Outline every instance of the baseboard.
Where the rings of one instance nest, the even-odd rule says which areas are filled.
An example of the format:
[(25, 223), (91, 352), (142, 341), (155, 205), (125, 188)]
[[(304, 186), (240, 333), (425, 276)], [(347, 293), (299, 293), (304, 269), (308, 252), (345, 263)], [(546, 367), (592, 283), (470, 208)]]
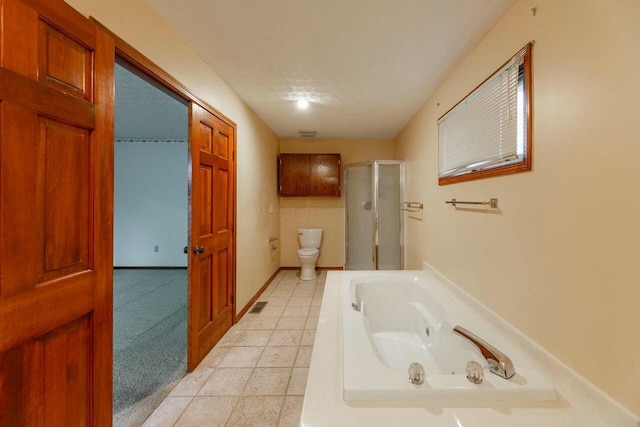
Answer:
[[(316, 267), (316, 270), (343, 270), (345, 269), (341, 266), (339, 267)], [(283, 266), (285, 267), (280, 267), (280, 270), (300, 270), (300, 266)]]
[(277, 275), (283, 268), (278, 268), (272, 275), (265, 283), (257, 292), (254, 296), (235, 317), (236, 324), (248, 311), (271, 283)]
[(185, 266), (114, 266), (113, 269), (134, 269), (155, 270), (169, 270), (182, 269), (186, 270), (188, 268)]
[(438, 279), (458, 297), (492, 324), (494, 328), (501, 331), (513, 339), (520, 348), (525, 349), (528, 354), (541, 365), (542, 371), (550, 378), (554, 378), (554, 382), (561, 393), (565, 393), (606, 426), (627, 426), (640, 427), (640, 418), (573, 369), (560, 360), (534, 340), (527, 336), (459, 286), (453, 282), (425, 261), (423, 261), (423, 270), (431, 271)]

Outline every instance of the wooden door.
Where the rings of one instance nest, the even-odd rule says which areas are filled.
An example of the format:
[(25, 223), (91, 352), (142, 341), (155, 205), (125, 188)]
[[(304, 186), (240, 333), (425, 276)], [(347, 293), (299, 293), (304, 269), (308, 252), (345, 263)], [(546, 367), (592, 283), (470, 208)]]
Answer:
[(113, 83), (114, 51), (113, 40), (92, 23), (60, 0), (1, 0), (1, 6), (0, 122), (0, 426), (88, 425), (110, 425), (112, 382), (112, 255)]
[(190, 153), (191, 175), (190, 198), (191, 225), (190, 236), (188, 334), (188, 370), (192, 371), (231, 326), (235, 315), (234, 286), (235, 273), (234, 244), (235, 199), (234, 158), (235, 137), (233, 128), (192, 101), (190, 108)]

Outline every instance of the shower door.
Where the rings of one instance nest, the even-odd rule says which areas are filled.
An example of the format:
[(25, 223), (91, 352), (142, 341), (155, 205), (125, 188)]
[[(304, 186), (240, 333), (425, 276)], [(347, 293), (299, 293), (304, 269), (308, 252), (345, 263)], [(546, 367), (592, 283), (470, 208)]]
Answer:
[(397, 270), (403, 268), (403, 228), (401, 211), (403, 200), (403, 177), (404, 169), (401, 161), (376, 161), (345, 166), (346, 196), (346, 255), (345, 270)]

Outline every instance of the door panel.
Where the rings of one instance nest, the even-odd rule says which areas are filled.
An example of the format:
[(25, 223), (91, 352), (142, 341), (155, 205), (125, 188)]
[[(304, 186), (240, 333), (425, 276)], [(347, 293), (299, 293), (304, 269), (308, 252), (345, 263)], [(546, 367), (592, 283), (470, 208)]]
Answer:
[(84, 99), (91, 100), (92, 76), (92, 51), (68, 37), (47, 23), (39, 20), (39, 63), (38, 76), (39, 80), (71, 95)]
[[(68, 125), (52, 119), (40, 117), (40, 129), (39, 148), (42, 164), (37, 168), (43, 172), (38, 177), (41, 182), (38, 187), (43, 189), (43, 194), (37, 196), (45, 214), (40, 217), (44, 231), (42, 246), (44, 253), (44, 264), (39, 282), (46, 281), (72, 273), (91, 269), (89, 258), (90, 250), (89, 245), (92, 234), (93, 215), (90, 204), (90, 194), (93, 190), (89, 171), (90, 157), (90, 131), (77, 126)], [(53, 176), (55, 179), (45, 179)], [(70, 212), (78, 214), (72, 216)]]
[[(229, 171), (218, 168), (216, 171), (215, 186), (216, 201), (220, 200), (225, 201), (229, 199)], [(229, 211), (226, 203), (216, 202), (218, 203), (214, 203), (215, 215), (214, 214), (215, 222), (215, 231), (218, 233), (229, 231), (230, 222), (228, 217)]]
[(189, 304), (189, 322), (188, 371), (193, 370), (202, 359), (229, 328), (232, 324), (234, 313), (233, 295), (234, 283), (234, 186), (233, 152), (234, 140), (233, 128), (193, 102), (190, 107), (191, 121), (190, 131), (192, 171), (197, 171), (191, 180), (190, 199), (192, 216), (190, 242), (191, 254), (189, 275), (191, 280)]
[(112, 39), (81, 15), (59, 0), (1, 0), (0, 7), (2, 65), (0, 69), (0, 247), (0, 425), (107, 425), (111, 424), (112, 266), (112, 224), (113, 86), (114, 47)]
[(210, 235), (213, 233), (213, 228), (212, 224), (213, 218), (212, 212), (213, 206), (213, 176), (212, 167), (200, 165), (199, 170), (200, 191), (199, 193), (201, 202), (200, 207), (199, 229), (200, 231), (199, 236), (202, 237)]

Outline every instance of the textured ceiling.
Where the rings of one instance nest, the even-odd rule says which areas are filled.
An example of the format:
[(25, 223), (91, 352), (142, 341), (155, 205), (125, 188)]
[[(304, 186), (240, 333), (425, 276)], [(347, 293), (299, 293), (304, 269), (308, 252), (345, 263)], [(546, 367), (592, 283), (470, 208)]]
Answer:
[[(515, 0), (189, 0), (146, 0), (220, 77), (281, 137), (297, 137), (299, 130), (316, 130), (319, 138), (393, 138), (429, 97), (456, 63), (466, 56), (512, 4)], [(312, 102), (308, 110), (297, 110), (294, 101), (301, 97)]]
[(115, 139), (188, 139), (188, 108), (186, 104), (154, 86), (120, 65), (116, 63), (115, 76), (116, 85), (115, 108)]

